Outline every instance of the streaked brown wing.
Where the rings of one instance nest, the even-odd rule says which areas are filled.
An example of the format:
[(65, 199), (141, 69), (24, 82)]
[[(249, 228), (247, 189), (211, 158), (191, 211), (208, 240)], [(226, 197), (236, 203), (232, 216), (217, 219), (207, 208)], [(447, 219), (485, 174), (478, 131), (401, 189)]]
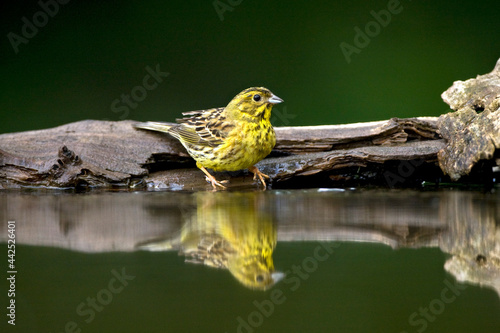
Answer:
[(227, 121), (223, 112), (225, 108), (216, 108), (207, 110), (194, 111), (183, 113), (183, 115), (190, 116), (181, 119), (177, 119), (179, 125), (173, 127), (168, 131), (176, 137), (189, 144), (204, 146), (215, 147), (223, 143), (228, 134), (234, 127), (234, 125)]
[(218, 108), (214, 108), (203, 110), (191, 111), (187, 112), (183, 112), (182, 115), (186, 117), (175, 120), (178, 121), (176, 122), (183, 123), (197, 117), (201, 116), (207, 118), (211, 116), (216, 116), (216, 115), (221, 113), (224, 109), (224, 107), (220, 107)]
[(221, 237), (216, 235), (208, 234), (200, 236), (200, 240), (196, 248), (187, 248), (182, 250), (180, 254), (186, 255), (186, 262), (205, 265), (218, 268), (227, 268), (228, 256), (234, 255), (235, 251), (230, 244)]

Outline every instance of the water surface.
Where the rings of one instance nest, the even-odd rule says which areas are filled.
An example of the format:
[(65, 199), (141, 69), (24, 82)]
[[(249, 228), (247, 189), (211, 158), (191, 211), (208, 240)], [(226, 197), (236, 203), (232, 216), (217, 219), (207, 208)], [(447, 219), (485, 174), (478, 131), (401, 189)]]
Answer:
[[(77, 194), (46, 192), (0, 192), (1, 240), (6, 243), (9, 220), (16, 221), (16, 331), (21, 332), (137, 332), (315, 332), (325, 331), (348, 332), (498, 332), (500, 328), (500, 230), (500, 194), (449, 190), (426, 192), (403, 190), (330, 190), (315, 189), (259, 192), (115, 192)], [(246, 258), (241, 249), (244, 244), (272, 250), (263, 265), (272, 273), (284, 273), (284, 277), (261, 288), (251, 283), (231, 266), (232, 260)]]

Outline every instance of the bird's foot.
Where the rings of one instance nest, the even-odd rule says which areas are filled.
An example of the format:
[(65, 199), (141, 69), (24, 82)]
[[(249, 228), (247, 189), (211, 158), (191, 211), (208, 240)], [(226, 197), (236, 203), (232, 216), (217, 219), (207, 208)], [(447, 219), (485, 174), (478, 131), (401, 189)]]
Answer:
[(226, 189), (226, 186), (223, 185), (223, 183), (227, 183), (228, 182), (227, 180), (221, 181), (220, 182), (216, 180), (216, 178), (209, 173), (203, 166), (198, 166), (202, 172), (203, 171), (205, 173), (207, 182), (209, 182), (211, 183), (214, 190), (217, 190), (217, 186), (221, 187), (222, 189)]
[(206, 176), (206, 181), (211, 183), (214, 190), (215, 190), (219, 189), (216, 187), (218, 186), (223, 189), (224, 189), (228, 188), (222, 184), (228, 184), (228, 180), (218, 181), (214, 178), (216, 177), (209, 175), (211, 176)]
[(264, 190), (266, 190), (267, 186), (266, 182), (265, 182), (264, 178), (270, 179), (271, 178), (267, 175), (261, 172), (260, 171), (257, 167), (253, 166), (249, 167), (248, 170), (254, 174), (253, 180), (257, 180), (257, 176), (259, 178), (264, 187)]

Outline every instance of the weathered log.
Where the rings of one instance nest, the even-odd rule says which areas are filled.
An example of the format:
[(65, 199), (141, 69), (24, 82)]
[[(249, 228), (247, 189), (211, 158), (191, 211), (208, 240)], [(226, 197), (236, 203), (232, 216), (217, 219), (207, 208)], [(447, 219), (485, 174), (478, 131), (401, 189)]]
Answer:
[[(200, 189), (208, 188), (203, 176), (194, 166), (193, 162), (179, 142), (166, 134), (135, 130), (132, 121), (111, 122), (87, 120), (57, 127), (51, 129), (0, 135), (0, 187), (13, 188), (25, 186), (64, 187), (76, 187), (85, 186), (98, 187), (121, 186), (137, 187), (146, 182), (153, 188)], [(438, 151), (445, 145), (436, 133), (436, 118), (421, 118), (399, 119), (395, 118), (387, 121), (342, 125), (276, 128), (277, 144), (272, 156), (258, 164), (276, 183), (298, 176), (304, 176), (352, 167), (365, 167), (370, 164), (380, 164), (390, 161), (413, 160), (434, 162)], [(230, 186), (247, 186), (253, 184), (253, 180), (245, 173), (232, 173)]]
[(277, 128), (278, 141), (276, 146), (276, 150), (286, 152), (299, 154), (303, 153), (334, 150), (377, 145), (389, 145), (403, 143), (414, 139), (421, 140), (438, 139), (439, 137), (436, 132), (437, 126), (437, 119), (433, 117), (416, 118), (404, 119), (394, 118), (387, 121), (381, 121), (362, 123), (358, 123), (343, 125), (308, 126), (300, 127), (285, 127)]
[[(500, 58), (493, 71), (485, 75), (480, 75), (476, 78), (465, 81), (457, 81), (446, 91), (442, 95), (443, 100), (455, 111), (441, 116), (438, 123), (440, 133), (449, 142), (438, 155), (441, 168), (453, 180), (457, 180), (461, 177), (470, 173), (473, 166), (480, 160), (490, 160), (495, 156), (495, 152), (500, 148)], [(500, 159), (495, 163), (500, 166)]]

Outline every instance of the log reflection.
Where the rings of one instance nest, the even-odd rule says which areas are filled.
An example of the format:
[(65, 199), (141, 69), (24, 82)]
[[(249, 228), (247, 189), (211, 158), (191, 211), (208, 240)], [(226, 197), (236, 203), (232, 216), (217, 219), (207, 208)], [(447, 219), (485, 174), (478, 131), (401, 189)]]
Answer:
[[(278, 242), (315, 241), (349, 241), (383, 243), (395, 249), (400, 248), (438, 247), (450, 256), (444, 268), (459, 280), (496, 289), (500, 293), (500, 194), (457, 191), (422, 192), (414, 191), (357, 191), (307, 190), (303, 191), (276, 191), (237, 193), (233, 192), (163, 193), (140, 192), (136, 193), (100, 193), (81, 195), (28, 194), (0, 192), (0, 241), (7, 242), (7, 221), (16, 220), (16, 242), (22, 244), (56, 247), (86, 252), (137, 251), (137, 244), (148, 244), (149, 249), (178, 250), (191, 262), (226, 268), (241, 282), (249, 287), (262, 289), (274, 284), (272, 254), (277, 238)], [(262, 286), (253, 285), (257, 279), (262, 280)]]

